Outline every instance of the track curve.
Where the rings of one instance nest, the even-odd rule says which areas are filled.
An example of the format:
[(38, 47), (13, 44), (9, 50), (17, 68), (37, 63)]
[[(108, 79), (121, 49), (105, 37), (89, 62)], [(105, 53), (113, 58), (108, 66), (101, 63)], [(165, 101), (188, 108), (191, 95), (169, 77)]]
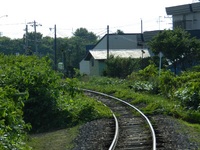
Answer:
[[(149, 149), (156, 150), (156, 139), (155, 132), (150, 121), (149, 120), (139, 109), (132, 105), (127, 102), (115, 97), (102, 93), (90, 90), (85, 89), (81, 89), (88, 95), (102, 102), (112, 109), (111, 110), (117, 115), (117, 116), (119, 124), (119, 132), (117, 136), (116, 133), (116, 129), (115, 132), (115, 138), (114, 138), (110, 147), (109, 146), (109, 150), (115, 150), (113, 149), (119, 150), (120, 149), (126, 150), (130, 149), (134, 150), (135, 149), (140, 150), (144, 149), (145, 150)], [(141, 116), (137, 115), (133, 113), (133, 109), (141, 114)]]

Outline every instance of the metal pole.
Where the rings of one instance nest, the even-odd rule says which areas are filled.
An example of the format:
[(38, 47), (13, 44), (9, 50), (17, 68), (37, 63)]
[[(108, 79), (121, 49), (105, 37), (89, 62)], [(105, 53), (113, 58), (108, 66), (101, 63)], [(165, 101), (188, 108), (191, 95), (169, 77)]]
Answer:
[(34, 26), (33, 24), (34, 28), (34, 34), (35, 32), (34, 39), (35, 48), (36, 56), (38, 52), (37, 43), (36, 29), (36, 21), (34, 19)]
[(161, 65), (162, 61), (162, 54), (163, 53), (159, 52), (159, 57), (160, 59), (159, 64), (159, 77), (161, 73), (161, 67), (162, 63)]
[(54, 62), (55, 66), (55, 70), (57, 70), (57, 44), (56, 37), (57, 39), (56, 34), (56, 24), (54, 27), (54, 60), (55, 58)]
[(109, 59), (109, 25), (107, 25), (107, 59)]
[(26, 25), (26, 29), (25, 40), (25, 53), (27, 53), (28, 49), (28, 25)]

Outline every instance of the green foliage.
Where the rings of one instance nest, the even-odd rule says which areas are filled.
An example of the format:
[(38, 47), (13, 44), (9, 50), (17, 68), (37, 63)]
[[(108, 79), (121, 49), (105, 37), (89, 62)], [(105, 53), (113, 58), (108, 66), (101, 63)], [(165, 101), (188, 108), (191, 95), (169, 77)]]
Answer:
[(148, 44), (153, 52), (156, 54), (157, 54), (160, 52), (162, 52), (167, 59), (171, 62), (174, 69), (176, 75), (177, 68), (179, 64), (184, 71), (186, 67), (187, 67), (197, 63), (199, 59), (200, 53), (200, 42), (199, 40), (195, 38), (191, 38), (190, 34), (186, 31), (180, 28), (177, 28), (173, 30), (165, 30), (157, 34)]
[(104, 75), (106, 75), (110, 77), (112, 77), (125, 78), (134, 71), (140, 70), (138, 69), (142, 66), (140, 65), (141, 63), (141, 59), (122, 58), (118, 57), (114, 58), (114, 56), (110, 56), (110, 58), (106, 60), (106, 63), (107, 67), (104, 73)]
[(199, 75), (200, 77), (200, 72), (184, 72), (182, 75), (177, 78), (177, 79), (179, 82), (179, 86), (175, 92), (175, 97), (179, 99), (181, 101), (182, 105), (186, 107), (188, 109), (193, 109), (197, 110), (198, 108), (200, 111), (200, 82)]
[(29, 149), (29, 148), (24, 142), (26, 138), (26, 134), (25, 130), (27, 130), (31, 127), (23, 121), (23, 113), (22, 108), (24, 104), (23, 101), (28, 97), (27, 93), (21, 93), (15, 89), (9, 86), (3, 86), (5, 87), (0, 87), (0, 148), (1, 150), (12, 149)]
[(162, 73), (159, 79), (160, 80), (159, 85), (160, 92), (165, 96), (169, 98), (172, 97), (173, 97), (173, 93), (176, 88), (177, 84), (176, 86), (177, 83), (175, 82), (177, 81), (175, 75), (171, 72), (167, 70), (168, 71), (162, 71)]
[(158, 75), (158, 70), (155, 65), (151, 62), (151, 64), (147, 66), (147, 67), (142, 70), (137, 71), (139, 72), (135, 72), (131, 73), (128, 77), (128, 80), (134, 81), (133, 82), (132, 86), (131, 84), (130, 87), (132, 88), (136, 91), (146, 91), (151, 93), (155, 93), (155, 94), (159, 92), (159, 81), (157, 77), (158, 76), (157, 73)]
[[(93, 33), (84, 28), (78, 28), (74, 33), (72, 37), (68, 38), (57, 38), (57, 52), (56, 50), (57, 58), (57, 62), (63, 62), (63, 58), (65, 54), (67, 58), (65, 64), (65, 65), (73, 68), (77, 68), (79, 67), (79, 63), (82, 59), (86, 53), (85, 46), (95, 44), (97, 41), (97, 36)], [(28, 40), (28, 49), (25, 49), (25, 34), (23, 39), (11, 39), (7, 37), (0, 37), (0, 53), (6, 54), (7, 55), (19, 53), (20, 54), (33, 55), (35, 52), (35, 42), (34, 44), (35, 38), (35, 34), (37, 38), (38, 43), (37, 41), (38, 52), (39, 56), (44, 56), (48, 55), (53, 62), (54, 58), (54, 47), (53, 49), (54, 43), (54, 38), (48, 36), (43, 38), (41, 33), (37, 33), (31, 32), (27, 34)]]
[(153, 78), (157, 77), (158, 73), (158, 70), (156, 66), (151, 61), (151, 64), (146, 67), (142, 70), (137, 71), (139, 72), (134, 72), (130, 75), (128, 77), (129, 79), (133, 79), (134, 81), (134, 77), (135, 75), (137, 79), (144, 81), (148, 81), (152, 78)]
[(24, 114), (23, 116), (26, 123), (31, 123), (33, 131), (38, 130), (41, 128), (49, 128), (48, 125), (51, 119), (53, 119), (48, 116), (53, 116), (53, 114), (56, 110), (56, 99), (58, 95), (59, 91), (58, 86), (58, 82), (61, 78), (50, 68), (50, 62), (47, 57), (40, 59), (35, 56), (30, 57), (26, 56), (7, 56), (1, 55), (1, 69), (2, 67), (1, 74), (2, 74), (1, 79), (2, 83), (1, 86), (3, 87), (9, 85), (21, 92), (28, 92), (29, 97), (24, 103), (25, 106), (23, 108)]
[(0, 37), (0, 44), (1, 42), (0, 47), (0, 53), (9, 54), (14, 54), (21, 53), (19, 54), (24, 53), (23, 44), (23, 40), (21, 39), (17, 39), (13, 40), (7, 37)]
[(59, 128), (70, 127), (84, 122), (103, 117), (110, 117), (112, 112), (102, 104), (83, 96), (77, 87), (79, 82), (75, 79), (69, 79), (63, 80), (61, 75), (52, 70), (50, 65), (51, 63), (47, 57), (39, 58), (36, 56), (25, 56), (21, 55), (17, 56), (12, 56), (0, 55), (0, 104), (0, 149), (29, 149), (29, 147), (24, 143), (26, 139), (26, 131), (32, 126), (31, 132), (42, 132), (52, 130)]
[(101, 77), (97, 78), (97, 77), (88, 80), (88, 84), (85, 82), (82, 86), (89, 88), (99, 91), (111, 94), (115, 96), (126, 100), (134, 104), (139, 106), (146, 114), (163, 114), (172, 116), (194, 123), (200, 123), (199, 115), (200, 113), (200, 96), (199, 89), (200, 85), (199, 72), (185, 72), (178, 76), (176, 76), (171, 72), (162, 70), (161, 76), (158, 76), (157, 70), (154, 65), (151, 65), (142, 70), (138, 72), (135, 72), (130, 75), (127, 80), (122, 80), (110, 78)]

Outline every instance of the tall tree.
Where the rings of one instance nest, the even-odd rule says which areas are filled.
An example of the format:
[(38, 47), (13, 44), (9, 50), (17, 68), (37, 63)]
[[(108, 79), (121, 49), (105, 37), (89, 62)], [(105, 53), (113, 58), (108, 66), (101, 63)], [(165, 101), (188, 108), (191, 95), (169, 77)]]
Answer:
[(20, 53), (18, 54), (23, 54), (24, 52), (23, 45), (24, 47), (23, 43), (23, 40), (21, 39), (13, 39), (13, 40), (8, 37), (0, 37), (0, 53), (9, 54), (15, 54)]
[(200, 55), (200, 41), (197, 39), (193, 37), (186, 31), (182, 29), (178, 28), (177, 28), (173, 30), (165, 30), (157, 34), (148, 44), (149, 45), (151, 50), (156, 54), (157, 54), (160, 52), (162, 52), (164, 56), (167, 59), (171, 62), (175, 72), (175, 74), (177, 73), (177, 69), (178, 65), (183, 69), (190, 63), (191, 66), (199, 61), (198, 59)]
[(71, 38), (70, 37), (69, 43), (71, 59), (71, 62), (72, 66), (77, 68), (79, 67), (79, 63), (83, 58), (86, 53), (86, 45), (92, 45), (96, 43), (97, 42), (97, 38), (99, 38), (92, 32), (90, 32), (86, 29), (84, 28), (80, 28), (76, 30)]

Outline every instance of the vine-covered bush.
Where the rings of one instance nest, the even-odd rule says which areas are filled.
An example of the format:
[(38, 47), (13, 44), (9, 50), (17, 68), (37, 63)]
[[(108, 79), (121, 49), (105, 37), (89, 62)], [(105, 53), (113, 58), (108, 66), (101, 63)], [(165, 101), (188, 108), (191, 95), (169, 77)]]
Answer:
[(111, 116), (109, 109), (102, 104), (92, 101), (83, 96), (77, 88), (78, 84), (76, 79), (62, 79), (62, 75), (52, 70), (50, 60), (46, 57), (40, 58), (36, 56), (25, 56), (21, 55), (17, 56), (12, 56), (0, 55), (0, 149), (30, 149), (25, 143), (26, 135), (27, 131), (36, 132), (42, 132), (65, 127), (70, 127), (79, 123), (103, 117), (107, 117)]
[[(26, 138), (26, 133), (25, 131), (29, 129), (31, 125), (25, 124), (25, 123), (23, 119), (23, 113), (22, 109), (24, 104), (23, 101), (28, 98), (27, 97), (27, 93), (21, 93), (17, 90), (9, 86), (3, 86), (5, 87), (0, 87), (0, 148), (1, 150), (8, 149), (24, 149), (26, 150), (30, 148), (24, 143), (24, 142)], [(1, 79), (1, 85), (3, 81)]]
[(134, 71), (138, 71), (140, 69), (145, 67), (149, 64), (148, 62), (149, 58), (142, 58), (144, 59), (138, 58), (139, 59), (125, 58), (115, 57), (111, 55), (109, 59), (106, 60), (106, 65), (107, 67), (105, 71), (104, 70), (104, 75), (111, 77), (125, 78), (129, 75)]
[[(144, 69), (137, 72), (134, 72), (128, 76), (128, 79), (132, 81), (130, 87), (136, 91), (143, 92), (145, 91), (154, 94), (160, 94), (170, 99), (177, 99), (181, 103), (183, 107), (188, 108), (186, 109), (200, 110), (200, 72), (198, 72), (198, 69), (192, 69), (193, 71), (182, 72), (181, 74), (177, 76), (172, 72), (169, 70), (162, 70), (160, 76), (158, 76), (158, 71), (157, 67), (153, 64), (151, 64)], [(200, 68), (197, 66), (193, 68)]]
[(196, 110), (198, 109), (200, 110), (200, 76), (200, 72), (184, 72), (181, 76), (177, 77), (177, 79), (179, 82), (179, 86), (177, 90), (175, 92), (175, 97), (179, 99), (180, 100), (182, 105), (186, 107), (188, 109), (192, 109)]
[(154, 64), (152, 62), (151, 64), (142, 70), (140, 70), (137, 72), (133, 72), (128, 76), (128, 80), (132, 80), (133, 82), (133, 84), (129, 86), (132, 88), (136, 91), (148, 91), (146, 92), (157, 94), (159, 91), (159, 86), (158, 88), (159, 84), (158, 75), (158, 70)]
[(58, 83), (60, 78), (51, 68), (50, 64), (50, 60), (46, 57), (40, 59), (36, 56), (2, 56), (2, 60), (1, 64), (1, 68), (4, 73), (2, 80), (3, 81), (2, 86), (3, 87), (7, 85), (11, 86), (18, 90), (19, 92), (23, 92), (27, 91), (29, 95), (28, 99), (24, 103), (25, 106), (23, 108), (24, 115), (23, 115), (25, 122), (32, 124), (32, 131), (48, 129), (50, 128), (49, 122), (53, 121), (54, 114), (56, 111), (56, 99), (59, 93)]

